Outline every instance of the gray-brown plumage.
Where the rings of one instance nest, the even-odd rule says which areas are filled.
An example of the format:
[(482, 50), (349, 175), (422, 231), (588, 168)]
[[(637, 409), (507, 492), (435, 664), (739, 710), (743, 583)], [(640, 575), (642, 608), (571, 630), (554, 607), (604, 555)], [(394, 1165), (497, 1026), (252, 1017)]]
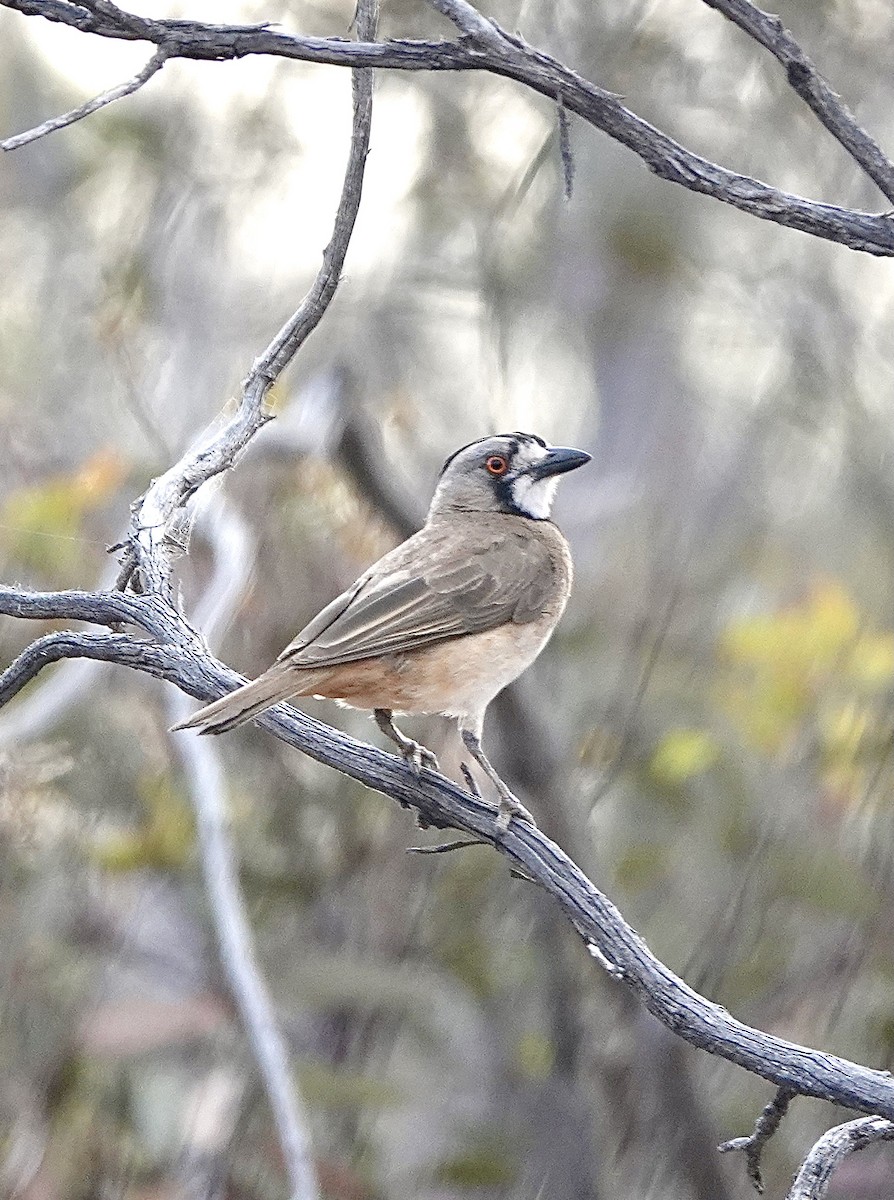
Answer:
[(330, 603), (298, 634), (264, 675), (200, 710), (176, 728), (198, 728), (204, 733), (223, 733), (281, 701), (306, 696), (326, 697), (374, 711), (378, 724), (415, 768), (438, 765), (430, 751), (403, 735), (393, 724), (392, 712), (438, 713), (457, 718), (464, 743), (497, 787), (500, 798), (498, 823), (505, 828), (513, 814), (531, 819), (486, 758), (479, 742), (485, 709), (494, 697), (538, 656), (563, 612), (571, 586), (572, 568), (567, 542), (548, 518), (558, 476), (590, 460), (582, 451), (552, 448), (533, 435), (515, 433), (483, 439), (456, 452), (445, 465), (424, 527), (369, 568), (349, 589)]

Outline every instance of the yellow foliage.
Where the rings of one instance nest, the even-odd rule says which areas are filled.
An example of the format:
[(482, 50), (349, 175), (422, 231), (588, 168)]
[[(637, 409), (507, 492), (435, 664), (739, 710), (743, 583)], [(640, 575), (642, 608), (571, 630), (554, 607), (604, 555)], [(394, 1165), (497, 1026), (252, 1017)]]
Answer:
[(125, 465), (114, 450), (107, 448), (97, 452), (72, 475), (57, 476), (32, 487), (22, 488), (10, 495), (0, 513), (0, 528), (10, 554), (20, 562), (39, 571), (49, 571), (64, 584), (70, 575), (75, 573), (84, 556), (84, 544), (79, 536), (85, 515), (103, 503), (118, 487), (125, 472)]
[(702, 730), (680, 727), (669, 731), (662, 737), (652, 754), (648, 769), (654, 780), (660, 784), (673, 786), (681, 784), (693, 777), (706, 771), (717, 761), (719, 749), (714, 739)]
[(165, 776), (154, 776), (141, 781), (139, 793), (144, 805), (145, 822), (134, 830), (106, 834), (97, 839), (93, 848), (94, 859), (107, 869), (120, 871), (131, 870), (149, 866), (179, 869), (185, 865), (191, 856), (194, 842), (194, 822), (191, 809), (179, 793), (174, 790)]
[(874, 691), (886, 688), (894, 678), (894, 635), (890, 634), (871, 636), (865, 635), (854, 645), (850, 666), (850, 673), (855, 682), (861, 684)]
[(835, 581), (824, 581), (815, 585), (807, 601), (774, 614), (743, 618), (730, 625), (722, 639), (722, 648), (731, 662), (755, 667), (794, 668), (802, 671), (834, 665), (842, 654), (852, 647), (859, 634), (860, 616), (855, 604), (843, 587)]
[(732, 669), (717, 680), (717, 702), (753, 745), (769, 753), (779, 753), (802, 738), (806, 731), (818, 745), (823, 765), (823, 780), (828, 789), (843, 797), (859, 795), (866, 761), (879, 739), (872, 710), (865, 697), (887, 692), (894, 680), (894, 633), (869, 631), (854, 599), (838, 581), (826, 579), (815, 583), (805, 600), (775, 613), (734, 621), (720, 638), (721, 659)]

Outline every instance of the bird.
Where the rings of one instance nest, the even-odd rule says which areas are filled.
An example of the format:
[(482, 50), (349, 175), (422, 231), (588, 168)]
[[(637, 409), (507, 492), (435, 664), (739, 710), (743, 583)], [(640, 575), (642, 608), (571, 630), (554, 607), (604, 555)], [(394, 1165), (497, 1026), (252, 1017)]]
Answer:
[(173, 729), (197, 729), (204, 734), (222, 734), (256, 717), (275, 704), (301, 697), (329, 698), (358, 709), (371, 710), (378, 725), (418, 776), (423, 766), (438, 770), (435, 754), (397, 729), (393, 714), (441, 714), (456, 720), (463, 744), (493, 784), (498, 798), (496, 828), (506, 831), (513, 816), (534, 824), (533, 818), (490, 763), (481, 745), (485, 710), (497, 694), (524, 671), (543, 650), (563, 612), (571, 589), (573, 569), (569, 544), (550, 517), (559, 477), (586, 464), (591, 456), (583, 450), (552, 446), (535, 434), (516, 432), (485, 437), (455, 450), (441, 470), (424, 526), (369, 567), (349, 588), (318, 612), (261, 676), (200, 709)]

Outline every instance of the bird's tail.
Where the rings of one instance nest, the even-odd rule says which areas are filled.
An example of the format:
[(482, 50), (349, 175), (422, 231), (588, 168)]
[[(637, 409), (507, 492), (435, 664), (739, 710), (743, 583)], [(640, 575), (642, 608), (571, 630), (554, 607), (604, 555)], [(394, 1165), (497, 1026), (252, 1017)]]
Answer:
[(220, 699), (203, 707), (187, 719), (173, 726), (173, 730), (196, 728), (203, 734), (219, 734), (224, 733), (252, 719), (276, 703), (292, 698), (301, 692), (294, 669), (282, 664), (275, 664), (255, 680), (244, 685)]

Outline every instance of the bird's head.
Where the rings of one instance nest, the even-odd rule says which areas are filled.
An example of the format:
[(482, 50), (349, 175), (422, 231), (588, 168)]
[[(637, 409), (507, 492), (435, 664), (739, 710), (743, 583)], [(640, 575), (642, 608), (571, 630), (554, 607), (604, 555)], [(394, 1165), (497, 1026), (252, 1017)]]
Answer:
[(539, 520), (549, 519), (559, 476), (587, 463), (591, 456), (584, 451), (550, 446), (537, 435), (516, 432), (488, 437), (472, 443), (456, 451), (444, 464), (428, 518), (451, 512), (504, 512)]

